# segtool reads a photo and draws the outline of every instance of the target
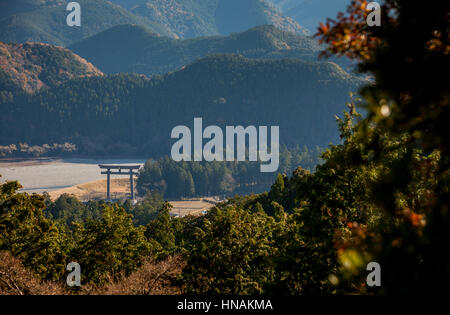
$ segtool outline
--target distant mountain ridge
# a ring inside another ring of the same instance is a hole
[[[273,25],[280,29],[295,33],[306,34],[304,29],[296,22],[291,18],[285,16],[277,9],[265,0],[130,0],[110,0],[113,2],[120,5],[136,15],[144,17],[161,25],[174,34],[179,38],[190,38],[202,36],[221,35],[228,35],[234,32],[240,32],[255,26],[267,24]]]
[[[123,24],[132,24],[144,26],[154,33],[174,38],[187,38],[216,35],[227,35],[233,32],[242,31],[255,26],[265,24],[272,24],[281,29],[297,33],[304,33],[303,28],[291,18],[282,15],[281,12],[264,0],[114,0],[79,0],[82,11],[81,22],[81,27],[70,27],[65,23],[68,13],[65,9],[68,1],[58,0],[15,0],[0,2],[0,41],[22,43],[31,41],[66,46],[115,26]]]
[[[302,26],[309,30],[311,34],[315,34],[320,22],[326,23],[327,18],[335,19],[338,13],[339,12],[345,12],[347,7],[351,2],[351,0],[267,0],[281,10],[284,15],[291,17]]]
[[[180,69],[182,67],[210,54],[219,53],[237,53],[249,58],[275,59],[290,58],[296,58],[308,61],[317,61],[321,49],[317,41],[307,36],[298,35],[280,30],[271,25],[259,26],[241,33],[235,33],[229,36],[215,36],[181,40],[158,36],[144,27],[135,25],[119,25],[68,47],[73,51],[94,64],[106,73],[133,72],[149,75],[162,74]]]

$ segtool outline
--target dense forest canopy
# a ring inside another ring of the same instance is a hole
[[[284,145],[280,151],[280,165],[276,173],[261,173],[259,162],[176,162],[167,156],[156,161],[152,160],[147,161],[140,172],[137,185],[138,190],[141,195],[145,195],[149,193],[158,193],[167,198],[184,198],[208,196],[232,196],[239,194],[260,193],[268,190],[276,178],[277,173],[290,174],[299,166],[309,171],[313,171],[320,162],[321,149],[317,147],[311,151],[307,147],[288,149]]]
[[[213,55],[202,59],[179,71],[164,76],[148,78],[139,75],[125,74],[77,79],[32,95],[25,94],[15,97],[13,101],[1,105],[3,113],[0,119],[0,145],[7,146],[21,142],[31,146],[67,142],[76,145],[79,154],[102,155],[112,154],[139,155],[156,158],[170,153],[172,128],[179,125],[192,126],[195,117],[203,117],[204,125],[233,126],[280,126],[280,142],[290,147],[298,145],[311,147],[328,145],[331,141],[338,141],[338,135],[334,127],[335,116],[345,110],[345,103],[350,100],[349,93],[356,90],[365,81],[346,72],[336,64],[329,62],[307,62],[294,59],[272,60],[251,60],[238,55]]]

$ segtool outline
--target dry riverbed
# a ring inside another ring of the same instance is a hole
[[[32,193],[39,193],[48,192],[53,201],[63,194],[67,194],[72,195],[82,201],[106,199],[106,176],[100,174],[100,170],[97,164],[138,164],[142,165],[146,160],[122,159],[115,160],[111,159],[102,160],[92,159],[66,159],[36,158],[34,159],[0,159],[0,172],[3,176],[0,180],[2,183],[6,180],[18,180],[24,187],[23,192]],[[170,203],[174,206],[172,214],[182,217],[188,215],[202,215],[220,201],[212,196],[207,198],[201,198],[182,200],[171,200]],[[114,199],[125,199],[130,197],[130,183],[128,177],[112,176],[111,181],[111,197]]]

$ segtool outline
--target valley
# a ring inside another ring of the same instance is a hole
[[[450,160],[447,131],[450,115],[448,82],[450,1],[436,1],[386,0],[376,3],[363,0],[76,0],[1,0],[0,5],[0,295],[144,295],[152,313],[160,303],[166,313],[177,309],[218,309],[220,296],[231,297],[222,301],[222,310],[248,310],[269,308],[287,313],[299,308],[299,296],[384,295],[439,295],[450,276],[450,260],[442,255],[450,238]]]

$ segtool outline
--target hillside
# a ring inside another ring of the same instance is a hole
[[[68,14],[66,10],[67,1],[59,0],[15,0],[13,1],[5,1],[1,4],[0,27],[0,41],[7,42],[21,43],[28,42],[40,42],[64,46],[68,45],[119,24],[135,24],[144,25],[156,33],[164,35],[171,35],[162,27],[141,17],[138,17],[117,5],[105,0],[77,0],[82,9],[82,23],[81,27],[69,27],[66,23],[66,18]]]
[[[118,75],[77,79],[34,95],[18,97],[13,104],[4,104],[3,114],[0,118],[0,145],[22,142],[33,144],[72,142],[76,144],[81,154],[104,155],[145,155],[154,157],[169,154],[171,143],[170,136],[172,128],[178,125],[192,126],[194,117],[203,117],[204,125],[253,125],[280,126],[280,142],[289,146],[297,145],[320,146],[339,140],[334,116],[343,112],[350,91],[356,91],[361,81],[342,70],[338,65],[329,62],[315,63],[296,60],[251,60],[237,55],[214,55],[200,60],[182,70],[165,76],[149,79],[136,75]],[[2,130],[8,126],[8,132]]]
[[[0,93],[3,98],[9,93],[16,94],[24,91],[29,93],[33,93],[44,87],[54,87],[70,79],[93,76],[100,76],[104,74],[88,62],[67,49],[46,44],[36,43],[14,44],[7,44],[0,42]],[[5,102],[1,98],[0,102]]]
[[[303,34],[305,30],[292,19],[281,14],[281,12],[264,0],[150,0],[111,0],[116,3],[127,9],[134,14],[141,16],[149,20],[164,26],[170,32],[175,34],[180,38],[189,38],[202,36],[219,35],[228,35],[234,32],[240,32],[259,25],[270,24],[275,26],[283,30]]]
[[[183,40],[176,40],[171,38],[158,36],[142,26],[130,25],[120,25],[81,41],[69,47],[71,50],[90,61],[106,73],[133,72],[149,75],[156,74],[164,74],[168,72],[177,70],[184,66],[210,54],[219,53],[238,53],[249,58],[279,59],[287,57],[313,61],[317,59],[320,48],[316,40],[312,38],[283,31],[269,25],[255,27],[247,31],[226,36],[214,36]]]
[[[163,26],[168,32],[172,34],[174,38],[188,38],[202,36],[209,36],[219,34],[216,25],[214,14],[217,4],[217,0],[127,0],[110,0],[131,12],[144,18],[155,22]]]
[[[110,1],[102,0],[78,0],[82,10],[81,27],[70,27],[66,25],[66,18],[68,13],[65,9],[68,1],[58,0],[15,0],[0,2],[0,41],[20,43],[31,41],[66,46],[117,25],[126,24],[132,24],[144,26],[154,33],[174,38],[187,38],[216,35],[227,35],[233,32],[243,31],[255,26],[266,24],[272,24],[283,30],[298,33],[305,32],[293,19],[283,16],[280,11],[262,0],[114,0]]]

